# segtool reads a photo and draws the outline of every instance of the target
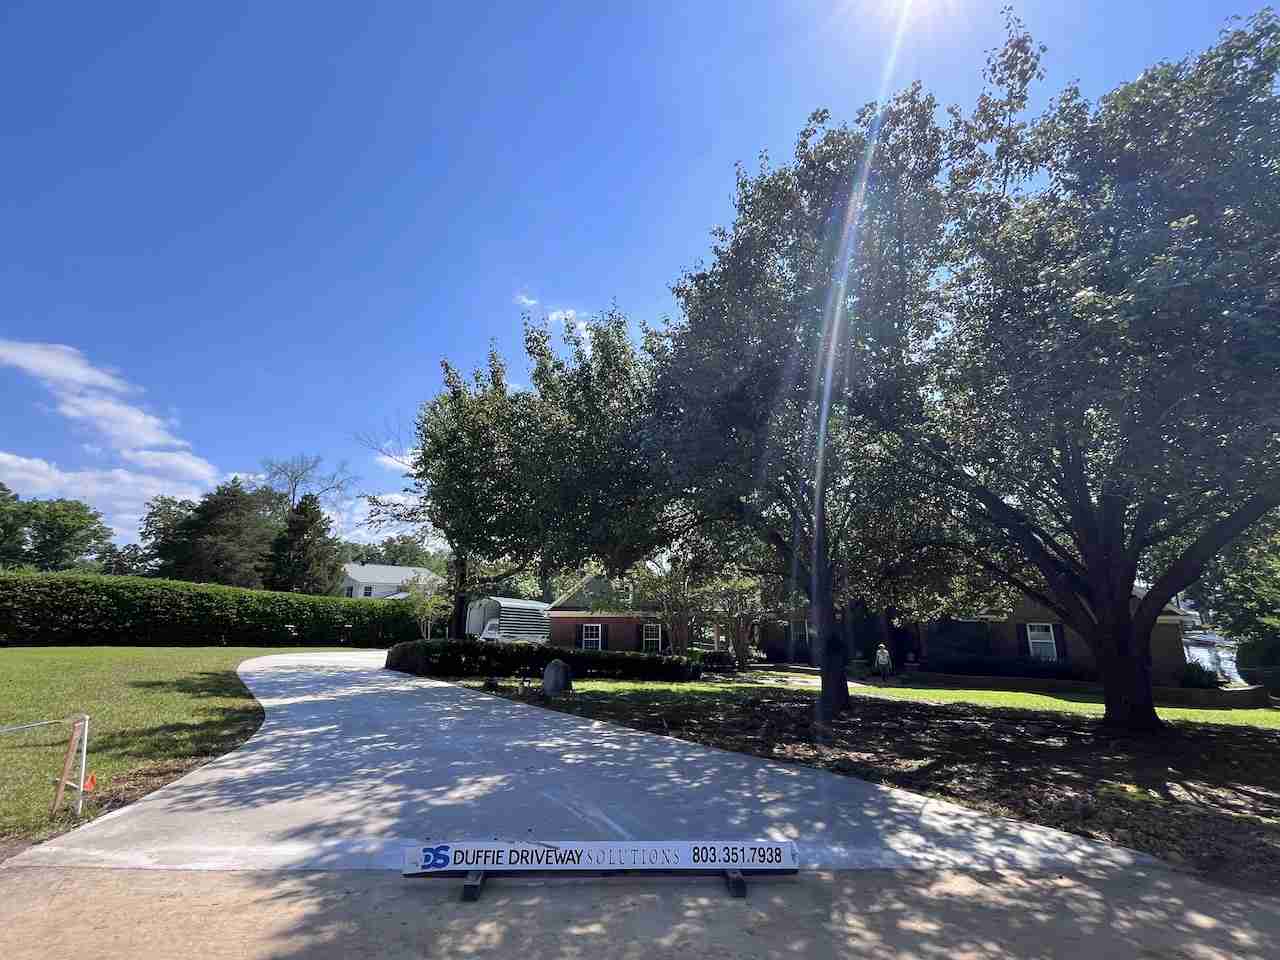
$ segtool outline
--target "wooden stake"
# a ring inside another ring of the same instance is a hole
[[[76,747],[80,737],[82,721],[76,721],[73,725],[65,756],[61,775],[58,781],[54,799],[50,814],[51,818],[56,816],[62,802],[67,781],[75,757]]]

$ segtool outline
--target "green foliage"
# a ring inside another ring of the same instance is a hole
[[[341,575],[341,543],[330,535],[331,523],[322,510],[317,495],[307,492],[289,513],[285,526],[273,543],[264,574],[264,585],[271,590],[299,592],[309,594],[326,594],[333,591]]]
[[[849,125],[834,126],[825,110],[813,114],[788,163],[739,172],[733,226],[715,231],[711,263],[684,275],[674,287],[683,315],[651,347],[660,358],[661,419],[672,426],[664,447],[678,488],[697,517],[734,523],[767,547],[773,575],[788,579],[788,594],[803,590],[811,604],[823,679],[822,715],[847,708],[843,648],[834,610],[847,599],[882,606],[934,606],[962,572],[953,562],[920,545],[939,538],[931,530],[950,518],[945,497],[926,495],[918,474],[897,468],[884,422],[895,420],[910,360],[922,350],[938,319],[937,283],[944,251],[943,141],[936,100],[916,84],[884,103],[868,104]],[[745,653],[745,635],[736,644]]]
[[[418,636],[418,628],[409,605],[396,601],[353,599],[270,592],[158,579],[84,574],[38,574],[0,573],[0,645],[125,645],[154,646],[244,644],[263,645],[317,644],[383,647]]]
[[[152,560],[148,551],[139,544],[129,544],[122,546],[109,544],[96,555],[101,572],[105,574],[127,576],[144,576],[150,574],[152,567]]]
[[[586,322],[581,331],[566,324],[563,353],[555,350],[548,327],[525,324],[525,343],[534,391],[518,395],[512,447],[518,452],[515,482],[521,490],[526,520],[523,533],[529,549],[541,552],[549,568],[577,567],[590,560],[600,563],[610,576],[618,576],[672,538],[665,511],[670,498],[665,444],[661,441],[657,407],[655,356],[632,341],[628,320],[616,307]]]
[[[21,501],[7,486],[0,484],[0,569],[28,565],[40,570],[68,570],[84,564],[91,557],[110,546],[111,534],[100,513],[81,501],[66,499]]]
[[[481,641],[465,639],[446,640],[416,641],[397,644],[388,651],[386,668],[423,676],[445,677],[524,677],[540,679],[547,664],[556,658],[568,663],[574,680],[589,677],[628,680],[688,681],[699,679],[702,666],[688,658],[615,651],[588,651],[542,644]]]
[[[760,583],[755,578],[719,578],[711,582],[702,592],[706,600],[708,619],[719,627],[729,639],[732,649],[732,657],[741,668],[749,668],[753,659],[752,641],[756,626],[763,612],[761,601]]]
[[[26,539],[24,531],[25,525],[23,507],[18,497],[4,483],[0,482],[0,570],[25,564]]]
[[[181,527],[196,509],[196,501],[182,499],[160,494],[147,502],[140,526],[140,539],[152,562],[161,566],[160,576],[168,576],[182,550],[181,537]]]
[[[738,661],[734,654],[729,651],[695,651],[690,653],[690,659],[699,663],[705,673],[736,673],[739,668]]]
[[[1212,560],[1199,580],[1185,591],[1201,611],[1212,611],[1212,624],[1227,635],[1241,642],[1241,663],[1258,663],[1266,651],[1280,650],[1280,516],[1273,513],[1245,536]]]
[[[252,487],[234,479],[205,494],[197,504],[161,496],[150,502],[142,527],[142,538],[157,559],[157,576],[189,581],[255,588],[263,587],[264,562],[276,536],[284,527],[289,507],[286,494],[267,487]]]
[[[566,356],[555,351],[547,327],[526,325],[526,343],[535,391],[512,391],[504,359],[491,349],[486,367],[467,377],[447,362],[442,363],[444,388],[418,412],[413,455],[406,459],[413,497],[369,498],[374,519],[428,526],[443,536],[450,548],[450,573],[455,599],[454,632],[462,632],[463,597],[514,583],[513,577],[536,569],[537,584],[532,590],[522,580],[514,592],[551,599],[555,574],[595,559],[616,576],[669,538],[660,517],[665,498],[662,463],[651,454],[650,434],[653,421],[653,378],[649,356],[631,342],[626,318],[614,311],[588,322],[584,333],[570,327],[565,334]]]
[[[406,602],[411,606],[423,639],[431,639],[433,625],[437,622],[446,620],[452,610],[453,602],[446,592],[444,581],[437,579],[427,579],[420,576],[415,576],[402,586],[409,595]]]
[[[1179,677],[1179,686],[1184,688],[1199,689],[1218,689],[1222,684],[1222,680],[1216,673],[1199,663],[1189,662],[1184,665]]]
[[[1155,66],[1091,104],[1069,86],[1038,120],[1023,117],[1030,83],[1041,75],[1038,48],[1012,17],[1008,42],[987,64],[989,90],[969,117],[954,110],[947,183],[948,262],[936,276],[947,321],[919,355],[924,362],[912,394],[919,408],[892,426],[904,453],[960,521],[949,545],[962,557],[1038,601],[1085,637],[1108,672],[1109,723],[1131,727],[1158,726],[1150,694],[1149,634],[1162,607],[1200,575],[1208,561],[1280,502],[1280,439],[1274,416],[1280,405],[1280,329],[1275,280],[1280,263],[1280,91],[1280,20],[1265,10],[1196,57]],[[1136,573],[1145,566],[1150,584],[1135,610],[1130,605]]]

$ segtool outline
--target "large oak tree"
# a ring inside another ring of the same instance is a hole
[[[1086,638],[1098,659],[1106,691],[1106,723],[1129,728],[1158,727],[1152,701],[1150,635],[1161,608],[1198,578],[1215,555],[1280,503],[1280,281],[1280,23],[1265,11],[1197,57],[1156,65],[1092,104],[1068,87],[1038,121],[1021,120],[1028,85],[1039,73],[1039,50],[1019,27],[989,65],[990,90],[971,117],[956,119],[948,200],[951,244],[945,286],[947,318],[929,356],[932,377],[921,390],[923,418],[898,432],[930,483],[955,499],[957,518],[969,533],[954,544],[965,556],[1037,600]],[[1150,571],[1146,591],[1134,591],[1142,567]]]

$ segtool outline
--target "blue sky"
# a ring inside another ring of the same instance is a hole
[[[349,461],[366,493],[397,489],[400,481],[355,439],[410,417],[438,386],[441,356],[470,368],[493,341],[518,358],[521,311],[594,313],[614,301],[635,319],[654,321],[674,310],[669,285],[708,251],[710,228],[729,219],[735,162],[753,163],[762,148],[784,158],[811,110],[825,105],[841,120],[878,93],[897,21],[891,0],[620,4],[224,3],[6,4],[0,11],[0,478],[22,496],[77,496],[102,509],[123,539],[132,539],[144,500],[160,492],[192,497],[232,472],[253,473],[263,458],[307,451]],[[1072,78],[1095,96],[1162,58],[1177,59],[1212,42],[1228,13],[1251,14],[1261,3],[1075,1],[1016,4],[1034,35],[1049,45],[1042,99]],[[1000,0],[916,0],[892,85],[920,78],[946,102],[971,103],[985,50],[1001,41]],[[354,501],[339,512],[344,531],[357,537],[362,507]]]

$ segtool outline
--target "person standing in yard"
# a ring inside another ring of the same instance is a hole
[[[879,674],[883,682],[887,682],[892,670],[892,661],[890,653],[885,645],[882,642],[877,648],[874,658],[874,669],[875,673]]]

